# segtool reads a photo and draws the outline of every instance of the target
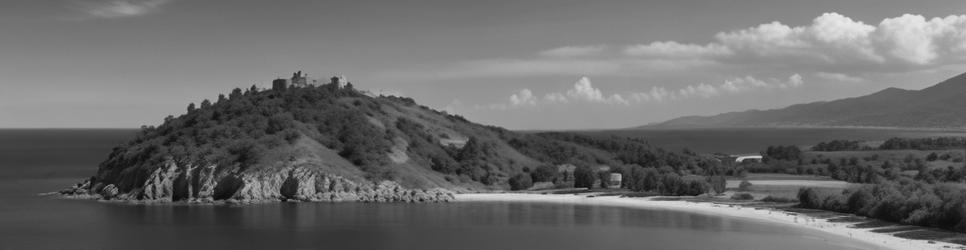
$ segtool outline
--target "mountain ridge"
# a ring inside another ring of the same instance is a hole
[[[867,95],[828,101],[823,101],[791,105],[783,108],[764,110],[752,110],[728,112],[710,116],[685,116],[658,123],[641,126],[635,128],[689,128],[712,127],[876,127],[901,128],[966,129],[966,110],[956,107],[966,107],[966,73],[950,78],[934,85],[920,90],[908,90],[891,87]]]

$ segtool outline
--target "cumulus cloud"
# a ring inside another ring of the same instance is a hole
[[[826,13],[812,20],[810,25],[793,27],[777,22],[773,22],[735,31],[720,32],[714,36],[715,41],[704,45],[694,44],[684,44],[672,41],[627,46],[624,53],[631,56],[675,58],[704,58],[728,63],[769,64],[780,64],[810,68],[867,69],[894,70],[904,68],[918,68],[966,61],[966,15],[927,19],[923,16],[906,14],[899,17],[885,19],[876,25],[867,24],[836,13]]]
[[[540,55],[551,57],[569,57],[588,56],[595,55],[599,54],[604,51],[606,47],[602,45],[594,45],[590,46],[570,46],[560,47],[543,51],[540,52]]]
[[[623,104],[627,104],[627,101],[618,94],[614,94],[610,96],[604,96],[600,89],[594,87],[588,77],[582,77],[575,83],[574,87],[566,92],[567,99],[568,98],[581,101],[594,103]]]
[[[162,6],[169,3],[171,0],[112,0],[108,1],[82,1],[76,2],[78,9],[90,18],[101,18],[108,19],[141,16],[159,11]]]
[[[482,59],[378,73],[380,79],[438,80],[505,77],[555,76],[580,74],[634,77],[662,75],[666,77],[684,73],[707,74],[704,76],[755,74],[785,74],[798,71],[804,75],[815,75],[817,79],[845,82],[858,81],[856,75],[871,78],[887,73],[893,74],[935,69],[952,65],[966,64],[966,15],[953,15],[928,19],[920,15],[907,14],[873,23],[867,23],[836,13],[826,13],[801,26],[788,25],[777,21],[760,24],[741,29],[724,31],[709,35],[710,41],[706,43],[688,43],[677,41],[651,41],[623,46],[619,53],[607,54],[608,47],[600,45],[558,47],[539,52],[532,57]]]
[[[509,103],[500,103],[480,106],[476,106],[479,110],[480,108],[502,110],[510,108],[531,107],[535,107],[539,105],[548,104],[580,103],[593,104],[613,104],[628,105],[630,102],[618,94],[605,95],[599,88],[593,86],[591,80],[587,77],[581,77],[570,89],[560,92],[550,92],[545,94],[543,98],[539,98],[529,89],[525,88],[513,94],[509,98]]]
[[[709,98],[726,95],[743,93],[760,90],[777,90],[801,87],[804,83],[803,77],[796,73],[783,80],[779,79],[762,80],[751,76],[739,77],[725,80],[719,84],[712,84],[702,83],[690,85],[674,90],[670,90],[660,86],[654,86],[646,91],[637,92],[617,93],[606,95],[601,89],[594,86],[589,77],[581,77],[570,89],[560,92],[548,92],[540,99],[529,89],[525,88],[509,96],[509,103],[501,103],[475,106],[479,109],[487,109],[504,110],[509,108],[536,107],[541,105],[564,104],[603,104],[627,106],[636,103],[647,103],[652,102],[656,103],[694,98]]]
[[[629,95],[632,100],[639,102],[661,102],[691,98],[709,98],[729,94],[738,94],[757,90],[797,88],[803,85],[804,81],[801,75],[797,74],[793,74],[785,80],[778,80],[766,81],[750,76],[740,77],[726,80],[719,84],[715,85],[704,83],[694,85],[690,85],[676,90],[668,90],[662,87],[654,86],[649,91],[632,93]]]
[[[518,93],[511,95],[509,99],[512,106],[535,106],[537,101],[530,89],[522,89]]]

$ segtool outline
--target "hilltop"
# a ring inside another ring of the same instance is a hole
[[[884,127],[911,128],[938,128],[959,129],[966,128],[966,103],[966,74],[962,74],[921,90],[906,90],[895,88],[889,88],[869,95],[832,101],[793,105],[782,109],[766,110],[755,110],[727,113],[711,116],[691,116],[678,118],[645,127],[652,128],[713,127]]]
[[[626,165],[659,167],[683,173],[699,172],[702,159],[692,154],[679,154],[652,147],[640,139],[614,138],[595,138],[562,133],[518,133],[501,128],[473,123],[462,117],[419,105],[413,99],[393,96],[376,96],[356,89],[342,78],[333,78],[331,84],[308,84],[298,72],[291,81],[279,79],[273,82],[273,89],[236,89],[212,102],[205,99],[200,105],[189,104],[185,114],[167,117],[159,126],[144,126],[134,139],[114,149],[92,177],[60,193],[70,196],[133,201],[166,202],[176,201],[195,202],[236,201],[241,202],[289,200],[312,201],[396,201],[419,202],[452,200],[452,193],[529,187],[532,182],[552,182],[556,185],[574,185],[574,171],[585,169],[616,171]]]

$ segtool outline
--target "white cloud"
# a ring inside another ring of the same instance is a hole
[[[801,75],[797,74],[793,74],[786,80],[775,80],[769,82],[750,76],[735,78],[726,80],[722,83],[717,85],[702,83],[695,85],[689,85],[674,91],[670,91],[662,87],[653,86],[649,91],[644,92],[630,93],[632,99],[638,102],[660,102],[685,99],[690,98],[709,98],[729,94],[738,94],[756,90],[779,89],[797,88],[803,85],[804,81]]]
[[[675,92],[666,90],[665,88],[657,86],[653,86],[650,91],[644,92],[631,93],[630,95],[632,99],[638,102],[663,102],[667,100],[672,100],[677,99]]]
[[[838,73],[820,72],[816,72],[815,75],[816,76],[823,79],[828,80],[840,82],[859,82],[864,81],[864,79],[859,77],[851,76],[847,74]]]
[[[476,109],[483,109],[504,110],[509,108],[530,107],[536,107],[542,105],[583,103],[590,104],[629,105],[635,103],[662,102],[680,100],[691,98],[710,98],[730,94],[738,94],[758,90],[781,89],[797,88],[804,84],[803,77],[797,73],[790,76],[785,80],[773,79],[766,81],[750,76],[740,77],[726,80],[717,85],[702,83],[694,85],[689,85],[679,89],[671,90],[658,86],[653,86],[650,90],[642,92],[630,92],[622,94],[615,93],[610,95],[605,95],[601,89],[594,87],[589,77],[581,77],[572,88],[562,92],[550,92],[544,95],[542,99],[535,96],[531,90],[525,88],[509,96],[509,104],[499,103],[482,106],[478,105]]]
[[[624,53],[633,56],[643,56],[667,58],[701,58],[721,56],[731,55],[732,53],[728,48],[717,44],[700,45],[690,44],[683,44],[672,41],[661,42],[660,40],[649,44],[632,45],[625,48]]]
[[[587,102],[594,103],[621,104],[627,104],[627,101],[618,94],[614,94],[610,96],[604,96],[600,89],[594,87],[588,77],[581,77],[574,85],[574,87],[566,92],[566,96],[571,99]]]
[[[540,52],[540,55],[551,57],[569,57],[588,56],[595,55],[599,54],[604,51],[606,47],[602,45],[593,45],[591,46],[568,46],[551,49]]]
[[[618,94],[613,94],[606,97],[599,88],[594,87],[591,81],[588,77],[581,77],[574,85],[571,89],[569,89],[564,92],[550,92],[544,95],[542,99],[536,97],[531,90],[525,88],[513,94],[509,98],[509,104],[504,104],[500,103],[481,106],[475,106],[479,109],[483,108],[497,110],[504,110],[509,108],[530,107],[534,107],[543,104],[585,103],[596,104],[615,104],[628,105],[630,102]]]
[[[509,99],[511,106],[534,106],[537,104],[537,100],[529,89],[522,89],[518,93],[511,95]]]
[[[814,19],[810,25],[793,27],[777,22],[773,22],[735,31],[720,32],[714,36],[715,41],[706,45],[686,44],[671,41],[627,46],[625,50],[626,55],[645,57],[678,58],[704,58],[726,63],[743,63],[763,66],[780,65],[805,68],[840,67],[845,66],[849,69],[873,69],[892,70],[904,68],[919,68],[966,60],[966,15],[927,19],[923,16],[907,14],[899,17],[883,19],[878,25],[870,25],[836,13],[826,13]]]
[[[680,95],[687,97],[690,96],[697,96],[707,98],[720,94],[717,88],[709,84],[701,83],[696,86],[690,85],[686,87],[679,90]]]
[[[170,2],[170,0],[112,0],[108,1],[84,1],[76,2],[78,9],[88,16],[88,18],[119,18],[140,16],[156,12],[164,5]]]
[[[552,103],[567,103],[568,101],[566,97],[562,94],[561,93],[553,92],[554,93],[549,93],[544,96],[544,100],[547,102]]]

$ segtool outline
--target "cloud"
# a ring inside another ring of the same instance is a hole
[[[758,90],[798,88],[804,84],[802,76],[796,73],[790,76],[785,80],[773,80],[769,82],[750,76],[740,77],[726,80],[717,85],[702,83],[694,85],[690,85],[673,91],[670,91],[662,87],[654,86],[649,91],[632,93],[629,95],[631,99],[640,102],[661,102],[685,99],[690,98],[709,98],[729,94],[738,94]]]
[[[734,75],[786,75],[794,73],[829,82],[857,82],[888,77],[889,75],[927,72],[931,70],[966,65],[966,15],[953,15],[928,19],[920,15],[907,14],[870,23],[863,22],[837,13],[825,13],[802,25],[787,25],[777,21],[753,25],[743,29],[727,30],[708,34],[710,41],[697,43],[666,40],[650,41],[622,46],[618,53],[604,53],[614,46],[595,45],[558,47],[517,58],[495,58],[471,60],[440,65],[407,66],[407,69],[380,72],[375,75],[375,80],[392,81],[427,81],[581,75],[609,76],[644,79],[698,79]],[[747,79],[739,79],[730,85],[698,84],[680,89],[666,85],[655,89],[646,89],[633,95],[622,92],[621,96],[625,101],[648,100],[668,100],[685,96],[713,96],[743,88],[741,84],[763,84]],[[565,92],[538,95],[537,101],[565,103],[574,99]],[[775,87],[796,87],[800,81],[790,79]],[[773,79],[755,79],[760,81],[777,82]]]
[[[553,92],[554,93],[549,93],[544,96],[544,101],[551,103],[567,103],[568,101],[567,97],[565,96],[561,93]]]
[[[700,45],[690,44],[683,44],[672,41],[661,42],[660,40],[649,44],[630,45],[624,51],[625,54],[636,56],[656,57],[665,58],[705,58],[731,55],[732,53],[728,48],[717,44]]]
[[[814,69],[876,70],[885,71],[921,68],[966,61],[966,15],[927,19],[923,16],[906,14],[899,17],[883,19],[878,25],[870,25],[836,13],[826,13],[812,20],[810,25],[792,27],[778,22],[767,23],[744,29],[716,33],[714,42],[703,45],[695,44],[684,44],[672,41],[633,45],[627,46],[623,53],[630,56],[689,59],[700,58],[726,63],[739,63],[763,66],[776,65]]]
[[[537,104],[537,100],[529,89],[523,89],[518,93],[514,94],[510,96],[510,106],[534,106]]]
[[[594,45],[590,46],[570,46],[560,47],[543,51],[538,54],[549,57],[571,57],[588,56],[595,55],[599,54],[604,51],[606,47],[602,45]]]
[[[159,11],[162,6],[169,3],[171,0],[111,0],[109,1],[84,1],[76,2],[78,9],[82,12],[87,15],[87,18],[98,18],[107,19],[131,17],[141,16]]]
[[[575,100],[593,103],[620,104],[628,104],[626,100],[616,93],[610,96],[604,96],[600,89],[594,87],[588,77],[582,77],[575,83],[574,87],[566,92],[566,97]]]
[[[847,74],[838,73],[820,72],[816,72],[815,75],[816,76],[823,79],[828,80],[840,82],[859,82],[864,81],[864,79],[859,77],[851,76]]]
[[[534,107],[541,105],[550,104],[582,103],[591,104],[615,104],[628,105],[630,102],[618,94],[614,94],[607,96],[598,88],[594,87],[591,81],[588,77],[582,77],[569,89],[562,92],[550,92],[545,94],[542,99],[536,97],[530,89],[524,88],[513,94],[509,98],[509,103],[499,103],[487,105],[479,105],[475,107],[478,109],[483,109],[504,110],[509,108]]]
[[[795,88],[804,85],[803,77],[796,73],[783,80],[778,79],[762,80],[751,76],[739,77],[726,80],[719,84],[715,85],[704,83],[689,85],[679,89],[671,90],[658,86],[651,87],[648,91],[638,92],[630,92],[622,94],[615,93],[610,95],[605,95],[602,90],[593,86],[589,77],[582,77],[568,90],[561,92],[550,92],[544,95],[542,99],[537,97],[530,89],[525,88],[509,96],[509,103],[500,103],[476,106],[477,109],[484,109],[503,110],[511,108],[536,107],[543,105],[564,104],[603,104],[628,106],[634,103],[647,103],[652,102],[656,103],[694,98],[710,98],[724,95],[744,93],[759,90],[777,90]]]

